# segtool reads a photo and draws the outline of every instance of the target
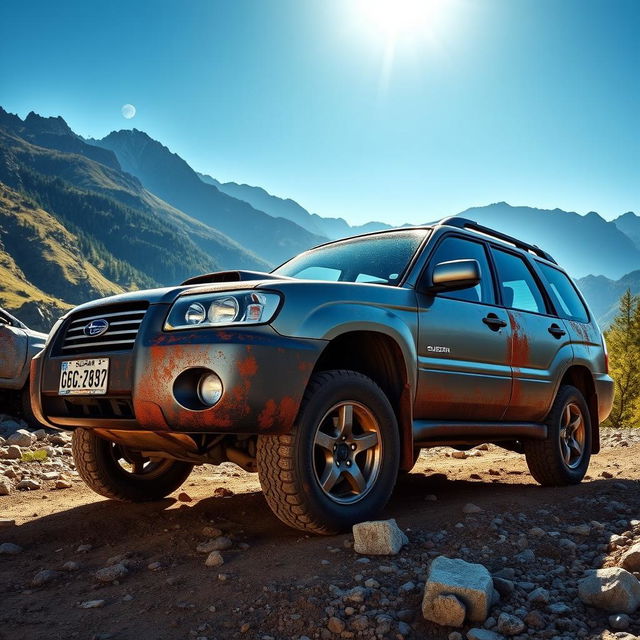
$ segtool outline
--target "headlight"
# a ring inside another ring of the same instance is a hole
[[[273,319],[280,303],[281,297],[279,293],[250,290],[237,292],[224,292],[217,294],[185,295],[178,299],[172,306],[164,326],[164,330],[174,330],[201,327],[211,327],[237,325],[247,325],[267,323]]]

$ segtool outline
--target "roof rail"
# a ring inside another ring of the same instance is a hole
[[[516,247],[532,253],[552,263],[557,264],[554,258],[548,253],[541,249],[536,245],[527,243],[516,238],[482,225],[473,220],[457,216],[450,216],[439,221],[437,224],[472,230],[506,242],[512,244]]]

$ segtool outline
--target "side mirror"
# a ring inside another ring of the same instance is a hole
[[[428,293],[436,293],[444,291],[454,291],[473,287],[480,283],[481,278],[480,267],[478,261],[474,259],[462,259],[438,263],[433,269],[431,277],[431,283],[428,289]]]

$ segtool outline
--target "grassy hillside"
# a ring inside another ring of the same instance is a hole
[[[45,306],[55,306],[62,310],[91,298],[102,297],[122,292],[123,288],[110,280],[91,262],[82,257],[81,241],[48,212],[37,206],[32,199],[0,182],[0,305],[16,312],[26,301],[34,301]]]

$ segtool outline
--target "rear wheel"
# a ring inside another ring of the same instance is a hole
[[[139,502],[157,500],[165,497],[181,486],[190,474],[193,464],[161,458],[145,458],[141,453],[97,436],[92,430],[77,428],[73,434],[73,456],[77,471],[86,484],[97,493],[109,498],[122,501]]]
[[[569,385],[563,385],[559,390],[546,421],[548,431],[546,440],[531,440],[524,443],[525,455],[530,472],[540,484],[548,486],[559,486],[579,483],[583,478],[588,468],[591,454],[591,419],[585,399],[578,389]]]
[[[331,534],[345,529],[356,523],[370,518],[386,504],[395,485],[399,463],[399,435],[395,415],[387,397],[373,381],[362,374],[350,371],[337,370],[314,374],[305,394],[297,421],[290,434],[283,436],[259,436],[257,454],[258,472],[266,500],[275,514],[289,526],[316,533]]]

